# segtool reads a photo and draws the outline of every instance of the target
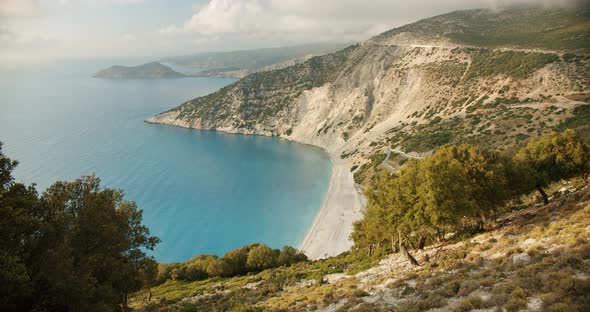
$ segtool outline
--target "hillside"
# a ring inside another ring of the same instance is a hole
[[[527,6],[495,10],[480,10],[458,11],[427,19],[408,25],[388,31],[370,40],[382,44],[421,44],[462,45],[492,48],[507,47],[525,49],[560,50],[580,50],[587,53],[590,48],[590,34],[587,30],[590,26],[590,11],[587,5],[580,4],[581,8],[559,9],[544,9]]]
[[[211,77],[231,77],[242,78],[257,71],[265,71],[287,67],[296,64],[301,63],[312,57],[334,52],[347,46],[349,44],[335,43],[318,43],[293,46],[222,52],[215,52],[199,53],[190,55],[170,57],[162,61],[178,65],[202,69],[197,75]]]
[[[588,296],[590,290],[590,241],[588,235],[588,221],[590,217],[590,189],[574,180],[564,184],[556,184],[553,189],[555,201],[550,205],[534,204],[512,207],[513,211],[505,214],[489,224],[486,231],[472,236],[456,237],[448,241],[431,245],[415,255],[421,265],[412,266],[401,253],[359,260],[351,253],[320,261],[304,262],[288,267],[267,270],[257,274],[231,278],[216,278],[193,282],[171,280],[152,289],[152,299],[147,303],[148,290],[137,293],[131,300],[134,307],[147,311],[387,311],[467,311],[482,309],[477,311],[585,311],[590,307]]]
[[[395,172],[411,158],[423,158],[442,145],[467,143],[511,153],[530,140],[556,130],[577,129],[582,137],[589,141],[590,99],[590,54],[582,50],[529,49],[519,46],[520,40],[507,40],[503,46],[483,47],[454,43],[446,28],[437,28],[441,35],[426,42],[420,25],[444,25],[451,28],[462,20],[502,26],[502,32],[518,33],[523,31],[515,16],[524,15],[522,9],[514,8],[499,11],[477,10],[461,11],[424,20],[390,31],[359,44],[282,69],[252,74],[214,93],[188,101],[173,109],[150,118],[145,122],[235,133],[274,136],[324,148],[331,156],[333,169],[330,187],[323,206],[300,248],[312,259],[334,256],[351,248],[352,224],[363,216],[363,198],[356,189],[369,187],[381,171]],[[527,14],[529,20],[542,25],[549,15],[561,16],[564,24],[588,15],[588,7],[574,9],[530,9]],[[565,32],[559,37],[563,47],[577,45],[578,37]],[[589,24],[576,22],[582,33],[590,33]],[[500,31],[480,32],[490,38]]]
[[[141,65],[128,67],[126,66],[115,65],[98,72],[94,75],[95,78],[114,79],[161,79],[180,78],[187,77],[183,74],[179,73],[168,67],[158,62],[152,62]]]
[[[407,158],[398,155],[419,156],[447,143],[477,143],[489,147],[509,149],[521,145],[529,138],[569,125],[587,131],[588,105],[590,98],[590,58],[584,38],[590,33],[588,6],[581,9],[509,9],[498,11],[478,10],[460,11],[427,19],[389,31],[360,44],[283,69],[253,74],[212,94],[186,102],[146,121],[198,129],[212,129],[233,133],[270,135],[323,147],[336,158],[342,158],[354,172],[357,182],[363,182],[389,151],[398,151],[383,164],[394,168]],[[549,31],[554,24],[565,25],[560,31]],[[523,15],[529,27],[522,27]],[[558,44],[546,44],[547,40]]]

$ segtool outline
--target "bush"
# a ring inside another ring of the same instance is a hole
[[[527,305],[528,301],[526,299],[518,298],[511,298],[504,306],[504,308],[509,312],[514,312],[519,311],[527,307]]]
[[[468,295],[472,292],[480,287],[480,283],[478,281],[472,280],[469,280],[462,282],[459,290],[458,293],[459,296],[464,296]]]
[[[420,312],[425,311],[436,308],[439,308],[447,305],[447,300],[439,295],[433,294],[429,294],[419,299],[406,301],[397,305],[395,310],[399,312]]]
[[[281,253],[277,250],[273,250],[264,244],[262,244],[252,248],[249,252],[246,264],[247,268],[252,271],[260,271],[277,266],[279,253]]]
[[[461,312],[471,311],[471,310],[484,308],[485,304],[481,297],[477,296],[470,296],[462,301],[460,304],[454,311]]]
[[[222,259],[217,259],[215,260],[210,262],[207,267],[207,271],[206,271],[210,278],[211,277],[227,277],[232,275],[232,269],[231,265],[224,260]]]
[[[307,260],[307,256],[305,254],[301,253],[294,248],[289,246],[284,246],[280,253],[278,257],[278,265],[281,266],[289,266],[298,262],[306,261]]]
[[[524,148],[522,148],[514,158],[518,166],[525,169],[524,174],[532,177],[527,180],[530,184],[529,191],[536,187],[546,203],[548,203],[548,197],[545,193],[542,188],[548,185],[552,182],[580,175],[586,180],[590,169],[590,146],[581,141],[577,133],[573,130],[567,130],[562,133],[552,132],[547,135],[535,140],[531,140]]]
[[[248,256],[249,251],[252,246],[245,246],[243,247],[226,253],[222,258],[222,259],[228,263],[231,269],[233,275],[245,274],[247,271],[246,264]]]

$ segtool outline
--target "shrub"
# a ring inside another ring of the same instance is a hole
[[[277,260],[279,266],[289,266],[298,262],[305,261],[307,260],[307,256],[305,254],[298,252],[295,248],[288,246],[284,246],[279,255]]]
[[[278,250],[274,250],[270,248],[264,244],[261,244],[252,248],[249,252],[247,260],[246,265],[249,270],[255,271],[259,271],[277,266],[279,252]]]
[[[469,294],[480,287],[480,285],[478,281],[472,280],[468,280],[463,282],[462,282],[459,290],[458,293],[459,296],[465,296]]]
[[[515,161],[519,164],[519,166],[529,170],[525,174],[532,177],[529,181],[531,184],[530,189],[536,188],[543,197],[545,203],[548,203],[548,197],[542,188],[554,181],[579,175],[582,175],[586,181],[590,168],[590,146],[581,141],[577,133],[573,130],[567,130],[562,133],[552,132],[545,136],[535,140],[531,140],[525,147],[521,149],[515,157]]]
[[[504,308],[509,312],[514,312],[519,311],[527,307],[527,305],[528,301],[526,299],[518,298],[511,298],[504,306]]]
[[[215,259],[217,260],[212,261],[208,264],[206,272],[211,277],[227,277],[232,275],[232,269],[231,265],[224,260],[220,259]]]
[[[245,274],[247,271],[246,265],[248,257],[249,252],[251,247],[249,246],[244,246],[242,248],[230,251],[221,258],[230,266],[232,274],[236,275],[239,274]]]
[[[429,294],[418,299],[406,301],[397,305],[396,307],[396,311],[403,312],[420,312],[425,311],[430,309],[439,308],[447,305],[447,300],[444,298],[436,294]]]
[[[484,308],[485,304],[481,297],[477,296],[470,296],[462,301],[460,304],[454,311],[461,312],[471,311],[471,310]]]

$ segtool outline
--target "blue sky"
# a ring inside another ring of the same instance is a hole
[[[531,2],[553,4],[566,0],[334,0],[0,0],[0,63],[37,62],[59,58],[84,57],[124,57],[129,56],[156,57],[187,54],[206,51],[232,50],[279,46],[316,42],[352,42],[361,41],[386,30],[423,18],[459,9],[486,7],[497,7],[499,2]]]

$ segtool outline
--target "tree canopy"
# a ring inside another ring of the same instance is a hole
[[[354,224],[352,236],[356,250],[366,250],[369,255],[378,250],[404,251],[406,245],[422,248],[427,240],[443,240],[446,233],[480,229],[482,225],[509,201],[536,188],[541,192],[546,203],[549,199],[542,188],[553,182],[581,175],[586,181],[590,170],[590,147],[580,140],[576,132],[571,129],[561,133],[551,133],[536,140],[532,140],[512,158],[468,144],[443,146],[426,159],[409,161],[394,175],[381,175],[366,193],[367,205],[364,218]]]
[[[159,264],[159,272],[156,281],[157,284],[163,283],[167,280],[195,281],[215,277],[228,277],[242,275],[280,266],[289,266],[302,261],[307,261],[307,257],[302,253],[294,248],[289,246],[285,246],[280,250],[271,248],[264,244],[259,244],[255,243],[228,252],[221,257],[214,255],[198,255],[187,261],[182,263]]]
[[[504,203],[510,196],[506,186],[508,182],[505,161],[498,154],[486,151],[471,145],[449,146],[438,149],[430,158],[422,160],[412,160],[395,175],[380,176],[375,189],[370,189],[366,194],[368,203],[364,219],[356,223],[353,238],[358,246],[370,247],[374,245],[383,246],[387,242],[391,243],[393,250],[395,241],[400,244],[415,237],[423,244],[426,237],[441,238],[448,230],[455,230],[467,223],[478,224],[493,212],[492,207]]]
[[[553,181],[572,177],[580,174],[587,181],[590,170],[590,147],[582,141],[574,130],[568,129],[562,133],[552,132],[542,137],[529,141],[527,145],[519,151],[515,157],[515,161],[523,167],[528,169],[528,175],[530,175],[530,182],[538,189],[546,203],[549,201],[543,188]]]
[[[100,180],[93,176],[83,177],[73,182],[56,182],[39,197],[33,185],[28,187],[14,181],[12,173],[17,163],[3,155],[0,144],[0,233],[3,238],[0,243],[0,292],[0,303],[5,310],[66,310],[97,311],[112,310],[126,303],[127,294],[141,288],[153,279],[156,263],[144,250],[151,250],[159,242],[158,238],[150,236],[148,228],[142,224],[142,213],[133,201],[125,201],[123,191],[100,188]]]

